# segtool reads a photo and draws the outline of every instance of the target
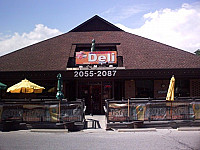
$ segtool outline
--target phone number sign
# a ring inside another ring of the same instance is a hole
[[[74,71],[74,76],[75,78],[82,77],[90,78],[91,77],[115,77],[117,72],[116,70],[97,70],[99,71],[95,70],[89,70],[91,71],[86,70],[88,71]]]

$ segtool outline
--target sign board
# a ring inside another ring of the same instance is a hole
[[[30,104],[26,103],[28,104],[19,104],[21,105],[14,104],[4,105],[0,105],[0,122],[2,122],[2,120],[22,120],[25,122],[44,122],[42,121],[51,122],[57,122],[59,118],[58,117],[59,108],[58,104]],[[71,101],[72,102],[69,102],[61,104],[61,110],[60,110],[63,121],[72,122],[82,122],[83,120],[83,115],[84,103],[83,101],[79,101],[75,102]]]
[[[90,71],[86,70],[84,71],[74,71],[74,76],[75,78],[80,77],[87,77],[85,78],[94,77],[115,77],[117,72],[116,70],[88,70]]]
[[[111,100],[107,101],[106,100],[107,112],[107,122],[120,122],[141,121],[150,121],[178,120],[187,120],[200,119],[200,103],[198,102],[180,102],[182,101],[172,103],[164,101],[162,102],[155,102],[157,103],[151,102],[143,102],[139,103],[139,102],[136,103],[132,100],[128,105],[128,101],[122,100],[123,101],[115,100],[113,101]]]
[[[116,64],[117,62],[117,52],[115,51],[101,51],[89,52],[79,51],[81,52],[76,52],[76,64],[104,64],[106,63],[111,64]]]
[[[108,114],[107,118],[109,122],[125,122],[129,120],[129,121],[138,120],[143,120],[141,121],[145,120],[145,114],[146,108],[145,104],[141,104],[131,103],[128,105],[128,103],[121,103],[123,104],[115,103],[109,103],[108,108],[109,106],[108,110]],[[128,112],[128,108],[129,106],[129,110]]]

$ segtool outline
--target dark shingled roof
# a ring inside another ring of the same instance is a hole
[[[116,30],[118,28],[97,16],[95,16],[87,21],[76,28],[67,33],[61,35],[38,43],[21,49],[6,55],[0,57],[0,71],[47,71],[62,70],[66,70],[67,63],[69,58],[70,54],[72,54],[74,49],[73,46],[74,43],[91,43],[92,39],[95,39],[96,43],[121,43],[117,47],[118,52],[118,56],[123,56],[123,65],[128,69],[151,69],[190,68],[200,68],[200,57],[188,52],[157,42],[148,39],[132,34],[126,32],[121,30]],[[99,25],[95,24],[96,20]],[[104,27],[102,29],[101,23]]]
[[[95,16],[86,21],[78,26],[71,30],[70,32],[82,32],[97,31],[123,31],[123,30],[115,26],[109,22],[100,17],[96,15]]]

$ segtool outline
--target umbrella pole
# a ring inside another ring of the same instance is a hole
[[[130,105],[129,107],[130,103],[129,105],[130,102],[128,98],[128,120],[129,122],[130,114]]]
[[[172,121],[172,100],[171,102],[171,106],[170,111],[171,119]]]
[[[59,123],[60,121],[60,99],[59,101]]]
[[[174,86],[175,86],[173,82],[172,87],[171,100],[171,111],[170,109],[171,113],[171,121],[173,119],[172,116],[172,109],[173,111],[172,103],[174,100]]]

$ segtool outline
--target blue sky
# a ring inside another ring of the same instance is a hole
[[[170,35],[168,31],[167,36],[176,37],[177,40],[180,34],[185,35],[190,28],[194,26],[200,25],[196,17],[199,17],[200,11],[200,4],[199,0],[92,0],[72,0],[74,1],[66,0],[0,0],[0,56],[23,47],[40,41],[60,34],[65,33],[72,29],[83,22],[97,14],[112,23],[129,32],[136,34],[179,48],[192,52],[200,48],[200,41],[197,39],[188,39],[196,42],[192,43],[192,44],[197,46],[189,47],[181,47],[181,42],[177,45],[172,42],[170,43],[170,38],[159,41],[161,38],[166,36],[166,32],[161,34],[155,31],[155,35],[147,34],[148,32],[152,31],[152,28],[161,28],[160,32],[163,32],[161,27],[163,22],[161,18],[168,15],[167,19],[169,19],[168,23],[170,22],[174,23],[170,19],[177,15],[181,16],[181,20],[176,23],[181,25],[184,29],[183,33],[180,28],[174,25],[170,28],[166,30],[173,30]],[[193,38],[197,36],[190,33],[188,38],[192,36]],[[158,19],[158,25],[152,22]],[[189,26],[186,31],[185,24],[191,23],[187,26]],[[195,32],[200,32],[200,29],[195,29]],[[178,33],[173,29],[177,28]],[[194,16],[196,19],[192,19],[192,23],[191,20]],[[181,15],[182,12],[185,15]],[[177,22],[175,18],[174,22]]]

